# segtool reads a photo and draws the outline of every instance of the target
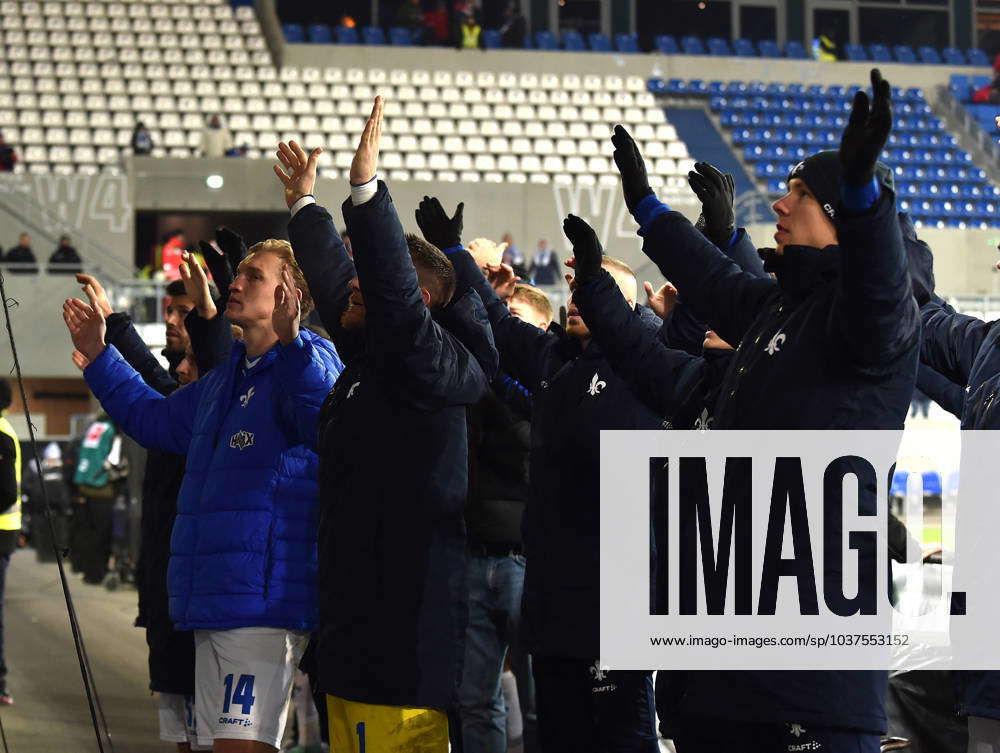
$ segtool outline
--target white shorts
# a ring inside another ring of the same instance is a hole
[[[194,630],[196,658],[195,673],[196,696],[195,709],[199,745],[211,745],[214,739],[234,739],[259,741],[278,748],[284,731],[295,669],[305,649],[308,639],[307,633],[276,628],[250,627],[227,630]]]
[[[196,714],[194,708],[194,696],[169,693],[160,693],[158,713],[159,717],[159,735],[161,740],[178,743],[188,743],[192,750],[211,750],[211,746],[201,746],[197,745],[196,722]]]

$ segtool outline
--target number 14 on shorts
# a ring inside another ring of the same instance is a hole
[[[241,674],[236,682],[234,688],[234,674],[227,674],[224,679],[225,683],[223,713],[230,713],[230,706],[240,706],[242,715],[250,715],[255,698],[253,694],[255,675]]]

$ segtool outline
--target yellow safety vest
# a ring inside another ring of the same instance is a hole
[[[0,415],[0,432],[12,438],[15,449],[15,473],[17,496],[14,506],[7,512],[0,516],[0,531],[21,531],[21,481],[22,477],[21,456],[21,450],[17,435],[13,427],[4,415]]]

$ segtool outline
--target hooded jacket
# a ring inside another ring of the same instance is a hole
[[[184,478],[179,494],[168,569],[169,612],[177,629],[227,629],[250,626],[310,630],[316,625],[316,540],[317,500],[315,439],[320,405],[343,366],[331,343],[304,329],[287,347],[277,343],[246,370],[244,343],[236,342],[227,363],[214,369],[203,378],[164,397],[148,386],[111,344],[83,372],[92,391],[123,430],[145,447],[187,455]]]
[[[289,222],[289,234],[323,322],[348,364],[323,405],[319,429],[320,539],[320,625],[316,655],[319,690],[347,700],[378,705],[449,708],[460,679],[466,622],[465,535],[463,512],[468,494],[466,408],[481,399],[498,362],[482,304],[473,291],[458,290],[449,305],[432,313],[423,302],[403,230],[386,186],[381,182],[374,197],[357,207],[347,201],[342,209],[355,254],[352,262],[327,210],[313,203],[300,209]],[[366,308],[364,329],[346,330],[339,325],[349,297],[348,281],[358,277]]]

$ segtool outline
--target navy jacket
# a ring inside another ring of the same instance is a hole
[[[863,213],[838,218],[839,247],[813,248],[791,245],[765,265],[778,279],[762,279],[741,271],[677,212],[661,213],[639,232],[645,235],[644,251],[676,286],[686,302],[710,312],[712,327],[728,343],[740,346],[730,361],[714,410],[714,429],[902,429],[913,392],[920,336],[918,312],[912,295],[904,247],[891,192],[884,190],[875,206]],[[884,699],[887,682],[886,672],[728,672],[711,670],[687,674],[681,711],[689,715],[763,722],[801,722],[881,732],[885,729]],[[839,536],[839,527],[828,524],[828,534]]]
[[[315,204],[302,208],[289,223],[289,236],[323,321],[348,365],[323,405],[319,430],[320,480],[319,575],[320,625],[316,655],[320,691],[366,704],[448,708],[460,678],[466,621],[466,545],[463,512],[468,493],[466,407],[477,402],[487,389],[487,373],[496,370],[497,357],[481,302],[473,291],[458,292],[450,305],[432,315],[421,298],[403,230],[386,186],[380,183],[376,196],[360,206],[345,202],[343,212],[356,257],[350,260],[328,211]],[[363,330],[345,331],[339,324],[349,296],[348,282],[356,276],[360,281],[366,314]]]
[[[525,638],[532,653],[543,656],[562,656],[594,661],[599,655],[599,488],[600,472],[599,433],[601,429],[661,428],[666,420],[641,402],[615,374],[595,342],[583,351],[578,341],[554,323],[547,333],[514,317],[486,281],[472,257],[463,249],[451,255],[460,279],[478,290],[486,305],[503,368],[533,395],[530,464],[531,489],[523,528],[523,544],[527,562],[523,608]],[[647,332],[655,338],[658,326],[650,323]]]

